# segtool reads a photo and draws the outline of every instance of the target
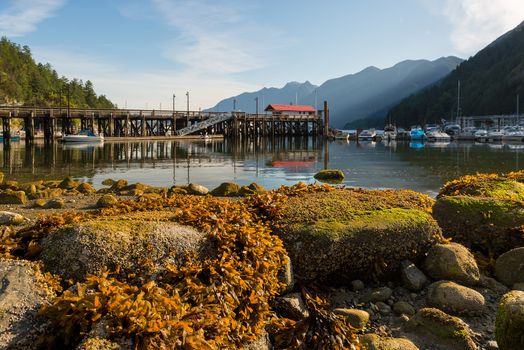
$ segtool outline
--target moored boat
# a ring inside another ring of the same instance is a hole
[[[412,128],[410,131],[410,139],[413,140],[424,140],[426,137],[426,135],[422,128],[418,127],[412,127]]]
[[[365,129],[367,130],[363,130],[358,136],[358,140],[361,141],[372,141],[375,139],[376,135],[376,131],[373,129]]]
[[[396,140],[397,136],[397,131],[395,126],[390,124],[389,124],[385,126],[384,131],[384,140],[389,141]]]
[[[104,139],[103,135],[99,135],[95,134],[90,130],[88,129],[84,129],[77,134],[67,135],[62,136],[61,141],[66,142],[102,142],[105,140]]]

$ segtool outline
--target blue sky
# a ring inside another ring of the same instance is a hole
[[[185,109],[185,91],[191,91],[191,109],[210,107],[223,98],[243,92],[256,90],[265,86],[281,86],[290,81],[310,81],[317,85],[328,79],[356,72],[370,65],[384,68],[406,59],[432,59],[452,55],[467,58],[497,37],[524,20],[524,1],[520,0],[315,0],[68,0],[0,0],[0,34],[22,45],[29,45],[37,61],[50,62],[61,75],[92,80],[98,93],[104,93],[121,107],[140,108],[171,108],[172,94],[177,94],[177,106]]]

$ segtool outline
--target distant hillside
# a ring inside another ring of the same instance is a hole
[[[76,79],[70,80],[64,77],[59,77],[58,73],[48,64],[35,63],[29,47],[15,44],[4,37],[0,39],[0,104],[38,105],[43,106],[60,105],[60,91],[62,91],[62,105],[67,104],[67,90],[69,86],[71,107],[113,108],[114,104],[103,95],[97,95],[92,84],[89,80],[85,82]]]
[[[305,83],[291,82],[287,84],[282,88],[264,88],[256,92],[244,93],[237,96],[231,97],[223,100],[213,107],[208,109],[208,111],[233,111],[234,100],[236,100],[236,110],[252,113],[256,112],[256,103],[255,98],[259,97],[259,112],[263,111],[266,106],[271,103],[280,104],[295,104],[297,101],[300,105],[304,103],[304,98],[312,93],[318,87],[307,81]]]
[[[273,88],[265,88],[256,92],[242,94],[222,101],[209,110],[218,111],[229,111],[233,109],[233,99],[237,101],[237,109],[248,112],[255,112],[255,97],[259,97],[260,106],[272,103],[294,103],[312,105],[317,101],[317,108],[322,108],[322,103],[325,99],[329,102],[331,127],[343,128],[347,124],[363,118],[372,118],[362,123],[378,123],[383,127],[383,120],[389,108],[411,94],[440,80],[456,67],[462,60],[456,57],[445,57],[434,61],[422,60],[410,60],[401,62],[392,67],[385,69],[369,67],[357,73],[329,80],[318,87],[308,82],[302,83],[289,83],[281,89]],[[362,124],[360,120],[357,124]]]
[[[457,104],[457,81],[461,81],[461,115],[513,114],[516,110],[516,97],[518,93],[524,99],[524,22],[513,30],[505,34],[459,66],[443,80],[434,86],[409,97],[390,110],[389,117],[399,125],[406,126],[417,124],[433,123],[443,118],[448,120],[456,114]]]

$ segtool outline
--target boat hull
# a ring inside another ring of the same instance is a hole
[[[96,143],[103,142],[104,138],[101,136],[91,136],[71,135],[66,135],[61,138],[62,143],[63,142],[72,142],[85,143]]]

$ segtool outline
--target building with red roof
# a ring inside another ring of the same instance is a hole
[[[316,114],[316,110],[313,106],[301,105],[293,105],[275,104],[271,104],[266,107],[265,111],[270,112],[277,115],[279,114],[296,115],[312,115]]]

